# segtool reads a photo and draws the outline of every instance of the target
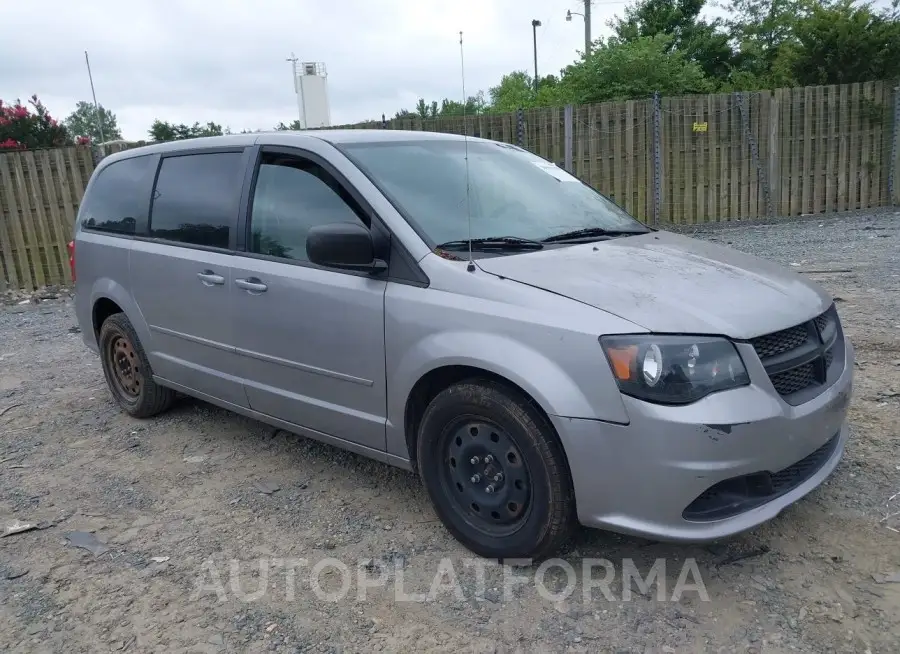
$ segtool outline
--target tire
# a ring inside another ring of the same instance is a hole
[[[108,317],[101,326],[99,340],[100,358],[107,384],[114,398],[124,411],[135,418],[150,418],[170,408],[175,398],[174,391],[155,383],[152,378],[153,373],[144,350],[132,325],[124,313],[117,313]],[[131,371],[131,376],[123,372],[123,368]]]
[[[573,487],[563,449],[554,429],[533,403],[513,390],[495,381],[474,379],[455,384],[439,393],[425,409],[418,436],[417,457],[421,477],[438,516],[454,537],[476,555],[496,559],[527,559],[534,562],[558,552],[568,544],[577,524]]]

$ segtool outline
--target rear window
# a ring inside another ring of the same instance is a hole
[[[236,227],[238,205],[243,173],[243,155],[238,152],[219,152],[163,157],[154,192],[150,218],[150,233],[152,237],[193,245],[221,248],[228,248],[231,233]]]
[[[82,228],[98,231],[132,235],[135,231],[138,216],[145,214],[150,200],[150,186],[156,157],[148,155],[125,159],[110,164],[101,170],[91,186],[83,201],[79,216]]]

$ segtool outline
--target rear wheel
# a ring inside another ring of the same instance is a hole
[[[130,415],[137,418],[149,418],[162,412],[170,407],[175,397],[174,391],[156,384],[152,378],[153,374],[145,353],[134,329],[124,313],[117,313],[106,318],[101,327],[99,339],[99,346],[104,374],[109,388],[115,400]]]
[[[488,558],[537,560],[553,554],[567,543],[576,525],[572,484],[561,445],[552,427],[533,403],[513,390],[493,381],[473,380],[456,384],[439,393],[427,407],[420,428],[417,457],[424,484],[439,517],[452,534],[471,551]]]

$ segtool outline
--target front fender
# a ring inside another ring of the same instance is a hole
[[[509,336],[492,332],[458,330],[432,334],[411,345],[405,344],[393,370],[389,370],[388,449],[390,453],[405,457],[409,456],[404,432],[406,402],[414,386],[423,376],[436,369],[448,366],[468,366],[488,371],[517,385],[530,395],[547,414],[628,423],[625,408],[617,389],[610,393],[601,393],[603,375],[598,374],[591,398],[585,393],[584,384],[580,384],[555,361],[537,349]]]

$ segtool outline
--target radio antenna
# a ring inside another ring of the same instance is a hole
[[[467,267],[467,272],[475,272],[476,268],[474,263],[472,251],[472,236],[471,219],[470,196],[469,169],[468,146],[468,133],[466,121],[466,114],[467,98],[465,88],[465,71],[463,41],[463,32],[460,30],[459,35],[461,70],[462,89],[463,99],[462,108],[464,139],[465,163],[465,179],[466,183],[465,190],[466,213],[468,237],[468,249],[469,259]]]

